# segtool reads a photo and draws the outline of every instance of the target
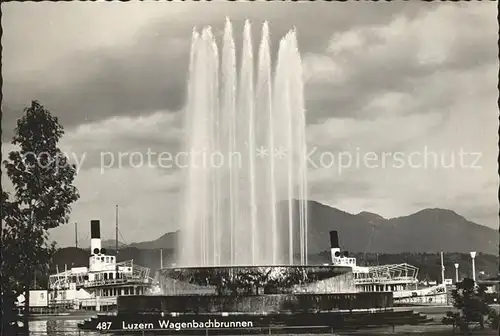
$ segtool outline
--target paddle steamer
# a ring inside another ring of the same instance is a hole
[[[91,249],[88,267],[76,267],[49,276],[48,307],[102,311],[108,311],[116,309],[118,296],[144,295],[154,291],[155,282],[150,276],[150,269],[134,264],[133,260],[117,262],[116,256],[107,254],[106,249],[101,247],[100,228],[100,220],[91,220]]]

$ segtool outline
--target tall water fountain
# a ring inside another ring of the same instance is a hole
[[[299,251],[301,264],[307,264],[307,184],[306,147],[302,67],[295,30],[291,30],[280,41],[274,67],[272,61],[268,23],[263,23],[261,40],[257,57],[254,57],[250,22],[245,22],[242,42],[241,61],[237,62],[237,53],[231,23],[227,19],[221,43],[217,43],[212,29],[208,27],[199,32],[195,28],[192,38],[189,74],[188,97],[185,113],[186,138],[185,149],[189,157],[186,171],[186,185],[178,260],[178,265],[190,267],[233,265],[282,265],[294,263],[294,251]]]
[[[167,313],[169,323],[187,323],[181,332],[207,335],[210,329],[189,326],[194,317],[197,322],[223,321],[228,322],[251,321],[250,329],[236,325],[213,330],[217,334],[234,334],[235,326],[240,334],[271,333],[270,327],[283,331],[291,329],[292,333],[311,332],[312,326],[327,327],[329,333],[334,329],[367,323],[362,314],[352,314],[354,310],[392,307],[392,292],[357,293],[351,266],[339,264],[307,265],[307,211],[306,152],[302,68],[294,30],[280,40],[275,66],[271,66],[268,25],[264,23],[257,61],[253,55],[250,23],[245,22],[240,64],[236,65],[236,51],[231,24],[227,21],[220,52],[210,27],[193,33],[190,65],[188,102],[186,109],[186,148],[190,161],[186,171],[185,205],[177,265],[157,270],[156,278],[162,295],[135,296],[120,296],[117,301],[117,311],[111,330],[122,330],[125,320],[147,326],[152,330],[166,330],[162,323]],[[329,235],[332,255],[340,251],[337,233]],[[294,251],[300,253],[300,263],[294,264]]]

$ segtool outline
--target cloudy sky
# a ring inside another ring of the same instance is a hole
[[[3,3],[3,118],[2,152],[11,149],[9,144],[15,122],[32,99],[37,99],[61,120],[67,132],[61,144],[63,150],[81,163],[76,181],[82,197],[73,207],[71,222],[78,221],[80,240],[88,238],[88,224],[91,219],[101,219],[103,237],[113,239],[115,203],[120,205],[120,228],[125,242],[150,240],[179,227],[177,211],[183,186],[179,170],[145,166],[133,169],[125,160],[120,167],[116,161],[112,168],[102,169],[101,153],[140,152],[177,152],[183,137],[182,110],[184,106],[191,35],[194,26],[212,25],[217,36],[221,34],[226,16],[233,20],[236,36],[241,35],[244,19],[251,19],[256,37],[262,22],[269,21],[274,50],[279,37],[296,26],[304,70],[308,146],[320,153],[333,153],[337,163],[331,167],[309,167],[310,198],[352,213],[371,211],[388,218],[410,214],[424,208],[449,208],[480,224],[494,228],[498,227],[497,131],[498,127],[497,90],[497,11],[495,2],[451,3],[258,3]],[[52,237],[63,246],[73,243],[73,224],[53,230]],[[338,158],[348,152],[363,162],[338,171]],[[366,155],[376,158],[365,164]]]

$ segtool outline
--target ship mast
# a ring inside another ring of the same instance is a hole
[[[160,249],[160,268],[163,269],[163,249]]]
[[[118,251],[118,205],[116,205],[116,212],[115,217],[116,221],[115,240],[115,248],[116,254],[117,256],[119,252]]]
[[[441,262],[441,272],[442,284],[446,283],[445,282],[445,272],[444,261],[443,252],[442,250],[440,254]]]
[[[77,222],[75,222],[75,247],[78,248],[78,233],[77,226]]]

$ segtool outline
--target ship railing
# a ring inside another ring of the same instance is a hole
[[[333,261],[333,265],[340,266],[356,266],[356,258],[339,257],[335,257]]]
[[[73,274],[69,271],[66,272],[52,275],[49,276],[49,288],[54,289],[70,289],[70,284],[74,283],[77,287],[82,285],[85,281],[85,274],[79,273]]]
[[[117,279],[99,280],[89,281],[87,280],[83,281],[79,281],[75,284],[77,289],[79,288],[88,286],[89,287],[108,285],[114,285],[130,283],[141,283],[146,284],[153,283],[153,279],[145,277],[137,277],[128,277],[124,279]],[[70,288],[70,283],[66,283],[62,282],[62,283],[53,284],[49,287],[54,290],[62,290]]]
[[[127,280],[125,279],[117,279],[115,280],[102,280],[88,281],[86,284],[86,286],[98,286],[105,285],[122,284],[127,283]]]
[[[395,278],[387,277],[371,277],[369,278],[359,278],[355,279],[355,283],[363,284],[366,283],[413,283],[418,282],[418,280],[412,277],[393,277]]]
[[[376,277],[372,277],[370,278],[359,278],[355,279],[355,282],[362,283],[382,282],[401,282],[414,283],[418,282],[418,280],[414,278],[410,277],[404,278],[390,278]]]
[[[447,291],[446,286],[442,285],[438,285],[433,287],[421,289],[406,290],[395,293],[394,298],[420,297],[421,296],[437,296],[442,295],[447,293]]]
[[[400,278],[406,278],[410,277],[416,279],[418,274],[418,268],[408,264],[405,263],[401,264],[395,264],[372,266],[368,267],[369,272],[369,276],[373,278],[389,278],[393,279]]]
[[[148,284],[153,282],[152,279],[148,278],[134,277],[129,277],[122,279],[102,280],[88,281],[85,286],[91,286],[89,287],[95,286],[112,285],[116,285],[130,283],[135,283],[140,282],[138,283]]]

